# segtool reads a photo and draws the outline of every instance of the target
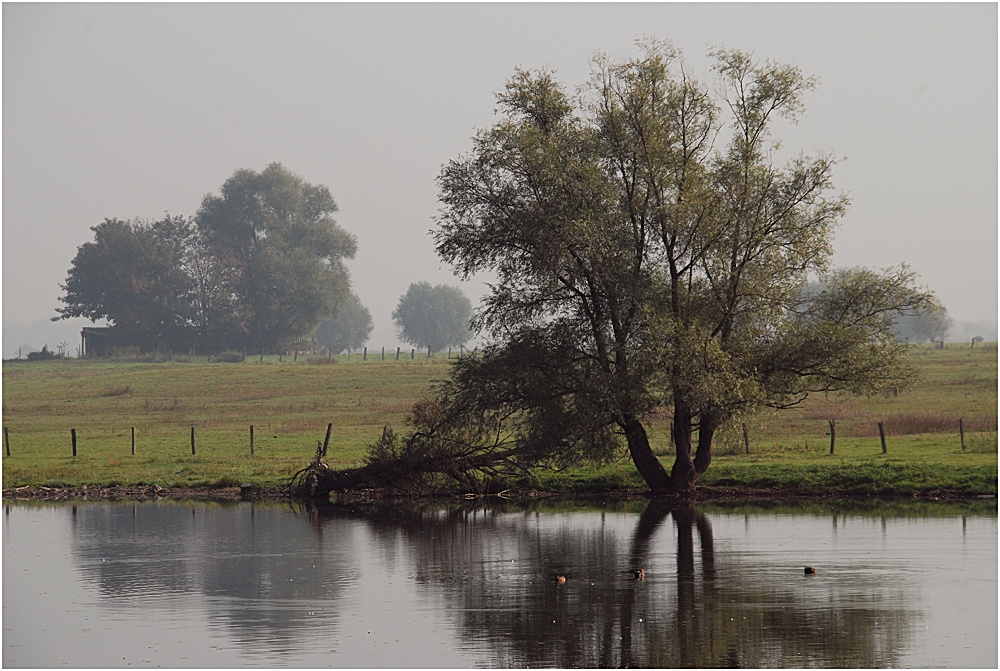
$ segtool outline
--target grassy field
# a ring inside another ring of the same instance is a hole
[[[3,425],[8,435],[10,456],[3,455],[3,487],[155,484],[166,487],[218,487],[250,482],[269,487],[280,485],[307,463],[332,423],[328,462],[337,468],[359,465],[369,443],[378,438],[385,424],[402,429],[408,410],[434,380],[448,376],[445,356],[362,361],[356,354],[350,358],[251,359],[238,365],[194,360],[156,363],[74,360],[40,362],[8,361],[3,362]],[[875,400],[816,395],[796,409],[757,416],[746,421],[750,447],[747,455],[740,422],[721,434],[713,464],[702,480],[705,485],[863,494],[889,494],[959,491],[969,494],[997,493],[997,349],[995,344],[972,348],[958,345],[942,350],[915,346],[910,354],[922,377],[916,388]],[[625,458],[610,466],[541,474],[520,486],[574,492],[643,486],[630,461]],[[666,466],[671,464],[668,415],[650,422],[651,439]],[[886,428],[888,452],[883,455],[877,426],[880,420]],[[836,421],[836,450],[830,455],[829,422]],[[961,450],[959,418],[965,429],[966,450]],[[72,456],[71,432],[76,429],[77,457]],[[254,426],[254,455],[250,453],[250,426]],[[191,446],[191,429],[195,430],[195,454]]]

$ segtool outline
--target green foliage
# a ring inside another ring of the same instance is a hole
[[[224,287],[238,298],[236,309],[247,316],[245,320],[229,319],[245,326],[237,332],[224,332],[215,336],[230,345],[254,351],[269,350],[311,334],[323,318],[333,315],[348,298],[349,278],[343,260],[355,256],[356,240],[336,224],[331,215],[338,209],[326,186],[310,184],[277,163],[272,163],[261,173],[240,169],[223,184],[220,195],[206,195],[195,218],[198,229],[205,237],[212,257],[237,269]]]
[[[339,353],[346,349],[358,350],[364,346],[373,328],[373,320],[370,312],[361,302],[360,298],[352,291],[338,313],[334,317],[321,322],[314,335],[316,342],[334,353]]]
[[[153,224],[108,219],[93,228],[95,239],[79,247],[65,282],[59,318],[82,317],[107,320],[114,328],[117,343],[145,351],[162,350],[211,352],[233,347],[250,351],[272,350],[311,335],[321,320],[335,314],[348,298],[349,280],[344,258],[353,258],[357,242],[331,218],[337,207],[327,188],[311,184],[274,162],[261,173],[239,169],[221,188],[221,195],[207,195],[194,219],[168,215]]]
[[[595,57],[590,81],[571,99],[550,72],[517,70],[497,98],[501,120],[475,136],[471,153],[447,164],[439,178],[442,209],[435,236],[438,253],[464,277],[487,270],[498,278],[474,324],[493,338],[482,363],[459,367],[443,398],[449,411],[504,415],[519,433],[514,442],[530,453],[538,435],[582,455],[610,441],[593,439],[612,431],[624,436],[635,465],[653,491],[685,492],[709,466],[714,431],[737,415],[763,407],[792,407],[816,391],[871,394],[904,387],[909,377],[901,347],[892,336],[893,318],[922,308],[931,298],[913,287],[913,275],[904,267],[882,271],[828,269],[832,232],[849,201],[832,190],[833,156],[798,156],[783,167],[772,164],[772,127],[778,118],[796,121],[815,82],[793,66],[757,61],[751,54],[725,49],[713,52],[719,95],[693,78],[670,43],[646,40],[638,57],[620,62],[603,55]],[[671,409],[677,455],[669,476],[652,453],[643,419],[661,408]],[[824,289],[816,294],[806,290],[810,274],[820,276]],[[563,365],[554,368],[534,352],[545,350]],[[698,452],[692,457],[692,431],[698,432]],[[488,378],[491,398],[479,390]],[[537,393],[543,381],[553,392]]]
[[[184,250],[170,244],[174,239],[160,234],[164,229],[183,226],[183,221],[166,215],[164,219],[154,224],[108,219],[92,228],[95,241],[85,243],[79,247],[62,288],[66,294],[58,299],[66,305],[56,311],[61,315],[54,320],[85,316],[93,321],[107,320],[130,342],[149,350],[168,342],[180,350],[187,345],[185,330],[193,316],[188,298],[192,290],[190,278],[182,271],[180,256]]]
[[[433,351],[440,351],[446,347],[462,345],[471,338],[470,322],[472,315],[472,304],[459,288],[445,285],[433,286],[427,282],[418,282],[411,285],[402,297],[392,315],[399,336],[403,341],[421,348],[429,348]]]

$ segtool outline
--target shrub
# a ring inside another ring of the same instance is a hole
[[[48,350],[46,345],[43,345],[43,347],[40,351],[34,352],[29,352],[27,356],[28,361],[50,360],[52,359],[61,358],[61,355],[58,355]]]

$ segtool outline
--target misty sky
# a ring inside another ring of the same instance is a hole
[[[371,347],[398,345],[390,313],[411,282],[460,283],[434,253],[429,232],[438,208],[436,178],[443,164],[470,149],[473,132],[494,122],[495,96],[516,66],[552,68],[570,89],[586,80],[595,50],[623,58],[637,54],[633,41],[644,34],[672,40],[700,79],[712,81],[707,53],[714,45],[753,51],[758,57],[793,63],[821,80],[799,125],[776,129],[787,152],[829,151],[845,159],[834,171],[835,183],[853,202],[835,237],[835,265],[882,267],[907,261],[939,296],[956,320],[997,323],[997,4],[574,4],[3,4],[3,356],[10,356],[22,342],[77,342],[81,320],[48,325],[77,246],[92,239],[91,227],[108,217],[154,219],[165,213],[189,215],[239,167],[259,171],[275,160],[312,183],[328,185],[339,206],[338,223],[358,237],[359,253],[351,265],[354,288],[375,318]],[[461,285],[475,302],[485,289],[481,281]]]

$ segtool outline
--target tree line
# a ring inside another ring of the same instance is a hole
[[[362,346],[373,328],[371,314],[352,290],[346,261],[355,258],[357,239],[335,222],[336,203],[327,186],[311,184],[275,162],[261,172],[239,169],[222,185],[219,193],[206,195],[194,217],[167,214],[155,222],[109,218],[92,228],[95,238],[79,247],[61,289],[57,320],[78,317],[107,321],[113,328],[115,342],[149,351],[159,350],[207,353],[224,351],[271,352],[314,337],[317,343],[337,352]],[[470,338],[471,305],[458,288],[417,283],[402,297],[394,317],[402,339],[417,346],[436,348],[462,344]]]

